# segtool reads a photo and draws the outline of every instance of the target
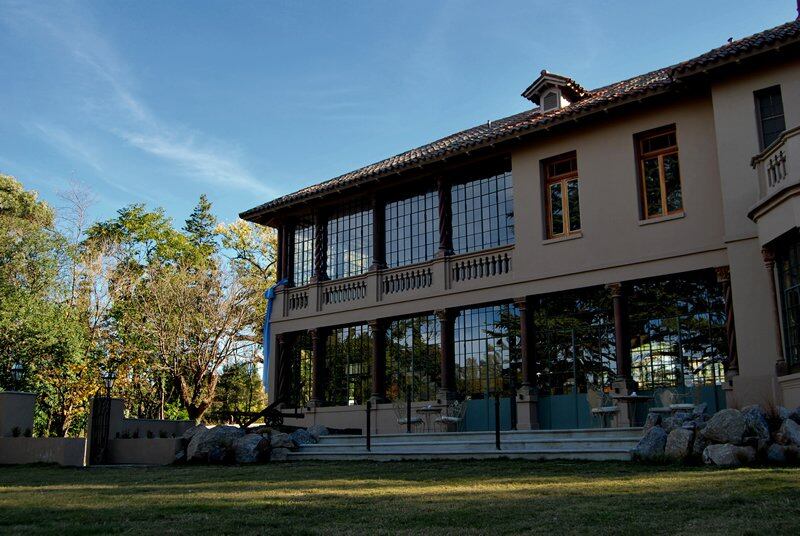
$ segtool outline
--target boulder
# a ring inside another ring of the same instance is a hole
[[[790,463],[796,463],[800,458],[800,447],[792,445],[781,445],[774,442],[767,451],[767,460],[771,463],[781,464]]]
[[[789,413],[788,418],[799,424],[800,424],[800,406]]]
[[[288,449],[296,447],[289,434],[284,433],[280,432],[273,431],[269,436],[270,446],[273,450],[276,449],[284,448]]]
[[[270,451],[270,461],[286,461],[290,452],[289,448],[275,448]]]
[[[790,419],[786,419],[782,424],[776,436],[778,442],[785,445],[789,445],[800,446],[800,425]]]
[[[705,464],[729,467],[733,467],[755,462],[756,452],[755,448],[747,446],[740,446],[729,444],[712,444],[707,446],[703,452],[703,461]]]
[[[258,426],[251,427],[247,429],[247,433],[250,434],[268,435],[272,430],[271,426],[265,425],[260,425]]]
[[[777,413],[777,415],[780,420],[780,421],[784,421],[789,418],[791,414],[790,410],[782,406],[778,406]]]
[[[187,441],[187,442],[191,440],[198,432],[204,432],[209,429],[205,425],[199,424],[187,429],[184,433],[180,436]]]
[[[330,434],[329,430],[323,425],[318,424],[307,428],[307,432],[311,435],[315,442],[319,441],[320,437],[326,436]]]
[[[220,445],[215,445],[209,452],[207,458],[207,463],[220,464],[225,464],[233,462],[233,453],[231,449],[224,447]]]
[[[290,438],[296,445],[300,445],[312,443],[316,443],[313,437],[307,430],[303,429],[298,429],[290,434]]]
[[[649,461],[657,460],[663,457],[668,435],[666,431],[661,427],[655,426],[650,429],[642,438],[632,452],[634,459]]]
[[[675,417],[670,416],[663,419],[661,427],[668,433],[675,429],[680,427],[683,424],[674,418]]]
[[[228,458],[226,451],[231,450],[234,441],[246,433],[240,428],[232,426],[218,426],[206,430],[206,431],[194,434],[187,448],[187,460],[194,462],[221,462]]]
[[[643,434],[646,434],[652,427],[656,426],[660,426],[662,423],[662,418],[661,414],[655,413],[648,413],[643,428]]]
[[[701,433],[696,433],[692,446],[691,456],[694,460],[698,461],[702,461],[705,448],[708,446],[708,443]]]
[[[685,460],[692,452],[692,441],[695,435],[693,430],[685,428],[676,428],[669,433],[665,445],[664,455],[668,458],[675,460]]]
[[[248,434],[234,440],[232,446],[235,462],[244,464],[249,463],[255,463],[263,460],[269,448],[269,441],[260,435],[254,434]]]
[[[712,443],[729,444],[740,444],[745,433],[746,429],[746,422],[741,412],[735,409],[726,409],[720,411],[713,416],[708,422],[702,433],[706,440]]]
[[[769,440],[770,436],[769,428],[764,411],[757,405],[752,405],[746,407],[741,410],[741,413],[744,418],[746,425],[745,435],[755,437],[761,440]]]

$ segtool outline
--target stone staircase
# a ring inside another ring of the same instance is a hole
[[[501,432],[501,450],[496,449],[494,432],[423,433],[378,435],[371,438],[371,451],[366,451],[366,436],[346,435],[323,436],[319,443],[303,445],[299,450],[288,455],[290,460],[377,460],[381,461],[404,460],[514,458],[533,459],[610,460],[631,460],[630,452],[636,445],[642,434],[642,428],[616,428],[606,429],[507,431]]]

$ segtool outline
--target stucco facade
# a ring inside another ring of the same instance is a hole
[[[727,404],[740,406],[750,403],[800,405],[800,383],[785,365],[781,293],[769,252],[777,240],[798,227],[800,204],[792,189],[800,185],[794,162],[800,167],[800,139],[792,128],[800,126],[800,62],[797,58],[798,23],[788,23],[773,43],[751,45],[744,40],[704,55],[702,70],[697,68],[698,58],[670,69],[664,80],[626,97],[580,114],[578,108],[605,90],[586,91],[569,78],[554,77],[577,102],[541,114],[540,123],[553,113],[554,123],[480,145],[350,186],[344,183],[325,193],[303,193],[304,199],[246,212],[242,217],[280,229],[282,247],[281,276],[292,275],[291,230],[303,218],[313,216],[323,229],[316,229],[315,274],[325,267],[325,219],[318,216],[353,199],[363,199],[373,210],[372,268],[356,276],[331,280],[317,276],[306,285],[279,288],[271,321],[270,394],[290,388],[280,383],[288,353],[284,336],[371,321],[374,336],[392,319],[437,312],[443,320],[448,312],[487,304],[516,303],[520,309],[523,384],[516,399],[519,426],[535,426],[537,398],[529,368],[536,368],[536,352],[525,330],[525,311],[531,299],[554,293],[617,284],[684,273],[718,273],[725,300],[726,332],[731,338],[724,360]],[[510,169],[513,186],[513,242],[459,254],[448,251],[451,214],[439,209],[439,251],[422,262],[391,268],[384,267],[384,204],[409,192],[438,187],[440,204],[450,196],[449,186],[484,169]],[[642,180],[636,142],[638,134],[673,124],[679,158],[682,210],[667,216],[646,218],[642,208]],[[575,153],[579,182],[580,231],[561,238],[548,238],[543,161],[567,153]],[[759,123],[753,92],[780,85],[786,132],[759,157]],[[359,426],[362,405],[353,404],[351,423],[347,409],[313,409],[313,403],[303,419],[316,422],[336,413],[336,426]],[[788,153],[788,176],[778,187],[766,188],[765,176],[768,157]],[[616,349],[619,377],[613,382],[618,393],[635,388],[621,370],[630,366],[630,348]],[[622,304],[613,296],[616,337],[627,337]],[[383,343],[372,346],[372,369],[384,367]],[[446,335],[442,335],[442,379],[447,373]],[[314,383],[323,369],[314,361]],[[569,122],[558,118],[566,112],[575,115]],[[379,403],[387,388],[377,379],[380,392]],[[542,72],[546,83],[554,76]]]

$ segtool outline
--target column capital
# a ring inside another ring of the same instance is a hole
[[[768,269],[772,269],[774,265],[775,261],[775,251],[773,247],[769,246],[764,246],[761,251],[763,260],[765,265]]]
[[[369,325],[370,330],[379,330],[385,327],[387,323],[386,319],[380,318],[372,319],[367,321],[368,327]]]
[[[731,267],[727,266],[714,267],[716,278],[718,283],[730,283],[730,268]]]
[[[442,322],[447,322],[452,320],[455,318],[457,311],[451,308],[446,308],[444,309],[439,309],[434,311],[434,313],[438,319]]]
[[[529,309],[530,303],[530,296],[525,296],[521,297],[514,298],[513,302],[521,311]]]
[[[619,298],[625,296],[625,285],[621,282],[612,282],[614,283],[609,283],[605,285],[605,289],[610,293],[611,298]]]

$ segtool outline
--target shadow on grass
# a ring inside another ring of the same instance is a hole
[[[796,501],[800,471],[793,469],[753,469],[730,471],[595,462],[532,462],[513,460],[471,462],[328,463],[277,464],[253,467],[204,467],[101,469],[79,470],[44,468],[18,468],[0,473],[0,533],[112,533],[124,531],[147,533],[193,532],[218,534],[251,530],[257,533],[417,533],[462,534],[496,532],[580,532],[607,533],[701,531],[705,533],[778,531],[784,533],[800,531],[800,504]]]

